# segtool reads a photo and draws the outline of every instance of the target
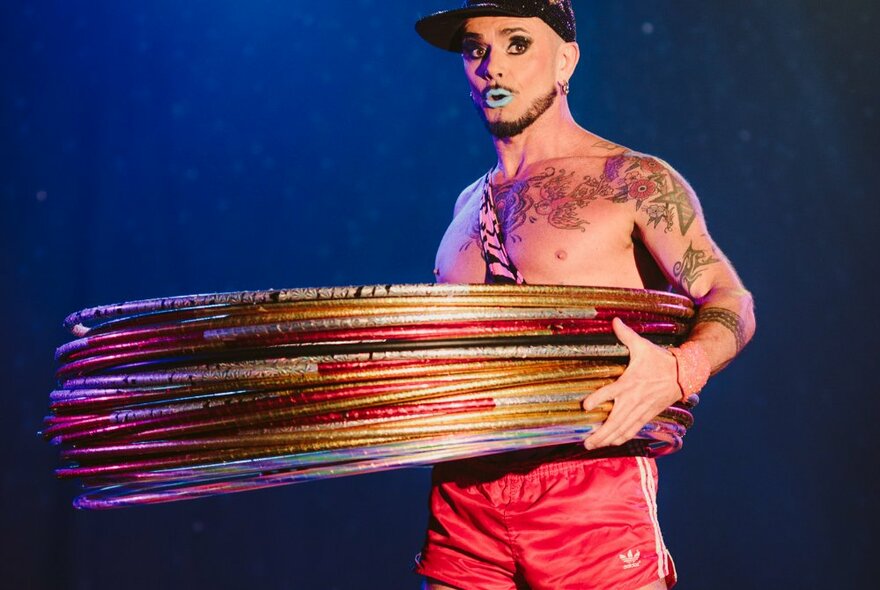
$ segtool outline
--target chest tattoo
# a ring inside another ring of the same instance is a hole
[[[546,223],[555,229],[585,232],[590,222],[584,214],[589,204],[599,199],[622,205],[633,203],[637,212],[644,215],[647,226],[667,232],[673,231],[677,225],[682,235],[686,234],[696,216],[690,197],[685,189],[659,160],[647,157],[615,156],[607,159],[602,173],[598,176],[580,173],[561,167],[546,166],[541,172],[525,178],[511,181],[494,188],[497,215],[505,240],[515,244],[523,238],[516,232],[526,224]],[[459,250],[464,251],[474,244],[480,247],[479,220],[475,212],[469,222],[466,239]]]

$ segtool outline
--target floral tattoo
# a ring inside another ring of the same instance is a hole
[[[671,233],[677,224],[682,236],[687,233],[697,216],[693,203],[686,189],[659,160],[648,157],[620,155],[607,158],[601,176],[579,175],[574,171],[548,166],[542,171],[530,177],[506,183],[494,188],[494,196],[500,225],[510,240],[516,242],[521,239],[515,231],[527,223],[535,223],[542,218],[556,229],[585,231],[590,222],[583,216],[583,210],[591,203],[601,198],[618,204],[635,203],[636,211],[645,215],[648,226]],[[476,215],[468,231],[468,239],[459,250],[465,250],[473,243],[479,244],[479,224]]]
[[[525,179],[506,183],[494,188],[494,196],[499,223],[506,234],[514,243],[522,239],[514,232],[526,223],[536,223],[540,217],[556,229],[586,231],[587,220],[579,213],[596,199],[612,195],[612,189],[603,178],[596,179],[588,174],[578,178],[575,172],[569,172],[564,168],[548,166],[542,172]],[[476,218],[469,231],[469,239],[459,250],[465,250],[473,242],[479,243],[479,224]]]
[[[615,193],[608,199],[616,203],[624,203],[635,201],[636,209],[641,211],[643,204],[647,203],[644,210],[648,218],[647,223],[655,228],[663,225],[664,231],[669,232],[674,228],[676,217],[682,236],[686,234],[696,217],[696,212],[686,189],[672,176],[664,165],[654,158],[641,157],[615,156],[607,160],[603,177],[614,184]]]

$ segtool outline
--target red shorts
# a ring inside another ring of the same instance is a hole
[[[654,460],[643,457],[620,457],[549,462],[516,472],[487,474],[478,459],[435,466],[430,504],[431,510],[426,542],[415,569],[417,573],[447,585],[468,590],[561,589],[635,589],[663,579],[671,589],[676,580],[673,564],[664,544],[657,519],[656,489],[657,473]]]

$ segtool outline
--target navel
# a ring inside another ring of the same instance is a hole
[[[555,252],[555,257],[559,260],[565,260],[567,257],[567,253],[565,250],[561,249]]]

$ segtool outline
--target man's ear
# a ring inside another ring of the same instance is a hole
[[[569,80],[572,76],[579,60],[580,54],[579,45],[575,42],[565,42],[560,45],[557,53],[558,75],[558,80]]]

